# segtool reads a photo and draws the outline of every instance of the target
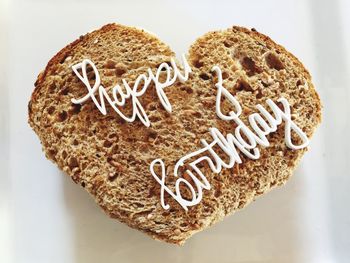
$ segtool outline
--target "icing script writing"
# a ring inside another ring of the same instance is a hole
[[[73,71],[86,87],[88,92],[86,95],[78,99],[73,98],[71,101],[75,104],[80,104],[90,99],[94,102],[96,106],[103,115],[107,114],[105,99],[113,109],[127,122],[134,122],[137,116],[143,124],[148,127],[150,126],[150,121],[143,107],[138,99],[141,96],[146,92],[151,82],[155,83],[155,88],[159,99],[164,108],[171,113],[172,107],[163,89],[174,84],[177,79],[179,79],[181,83],[187,80],[191,71],[191,69],[184,55],[182,57],[183,62],[184,74],[181,74],[173,58],[170,61],[171,66],[164,62],[157,69],[156,74],[153,74],[152,70],[148,67],[148,76],[144,74],[139,75],[135,81],[133,87],[131,88],[124,78],[122,80],[124,91],[119,84],[115,85],[112,90],[112,97],[110,97],[105,88],[101,84],[100,75],[94,63],[88,59],[84,59],[82,62],[72,66]],[[128,116],[124,115],[119,108],[125,106],[126,99],[131,99],[132,107],[132,115]],[[95,76],[95,81],[92,87],[91,87],[87,72],[87,66],[91,67]],[[162,72],[166,72],[166,80],[163,82],[160,81],[160,75]],[[94,94],[98,92],[98,98]]]
[[[175,183],[175,191],[173,191],[165,184],[166,170],[164,162],[160,159],[156,159],[151,163],[150,168],[151,173],[154,178],[161,186],[161,204],[164,209],[169,209],[170,205],[165,203],[164,195],[166,191],[173,198],[187,211],[188,207],[196,205],[202,200],[203,194],[203,189],[210,190],[211,187],[206,177],[202,172],[199,164],[206,161],[211,170],[216,174],[221,172],[222,168],[232,168],[237,163],[242,163],[238,150],[244,155],[251,159],[258,159],[260,156],[260,152],[257,146],[268,147],[270,144],[266,136],[272,132],[277,131],[277,126],[284,122],[285,124],[285,141],[288,148],[295,149],[300,149],[306,147],[309,142],[307,137],[303,131],[291,120],[290,106],[288,102],[285,98],[281,98],[277,101],[282,104],[283,109],[279,108],[276,103],[269,99],[266,102],[273,114],[261,105],[255,106],[260,113],[253,113],[248,118],[251,128],[245,125],[239,117],[243,111],[240,104],[235,97],[230,94],[228,90],[223,87],[221,70],[218,66],[214,66],[213,70],[217,75],[218,81],[215,85],[217,89],[216,102],[216,112],[218,117],[223,120],[234,122],[236,127],[234,133],[229,133],[225,136],[216,128],[209,128],[212,139],[210,143],[203,139],[201,140],[202,148],[185,156],[178,160],[174,168],[173,175],[178,178]],[[221,97],[225,97],[232,105],[235,110],[226,115],[221,112]],[[179,177],[179,168],[187,162],[189,168],[185,171],[193,183],[192,184],[183,177]],[[226,154],[229,160],[228,162],[223,161],[214,150],[215,145],[219,147]],[[190,190],[191,196],[190,200],[183,197],[180,188],[181,183]],[[298,145],[293,144],[291,136],[292,130],[298,135],[302,142]],[[160,175],[157,175],[154,168],[156,165],[160,165]],[[196,160],[189,162],[189,160],[197,157]]]
[[[219,174],[223,168],[232,169],[236,163],[243,163],[239,153],[251,159],[258,159],[260,155],[259,145],[267,148],[270,144],[267,137],[270,133],[275,132],[280,124],[284,123],[285,142],[287,147],[294,150],[302,149],[308,145],[309,141],[306,135],[291,119],[290,105],[284,97],[278,99],[281,107],[271,100],[266,100],[269,110],[260,104],[256,106],[257,112],[248,116],[249,127],[239,118],[243,111],[237,99],[223,86],[222,72],[218,66],[214,66],[212,70],[216,75],[218,80],[215,86],[217,91],[215,108],[217,116],[224,121],[232,121],[235,128],[234,133],[229,133],[225,136],[215,127],[208,128],[212,139],[209,143],[206,139],[201,139],[202,148],[184,156],[178,160],[174,167],[173,174],[176,178],[174,190],[170,189],[165,183],[166,175],[166,168],[162,159],[156,159],[151,162],[150,167],[151,174],[161,187],[160,196],[161,204],[164,209],[169,209],[170,205],[165,202],[165,191],[187,211],[189,207],[196,205],[202,200],[204,190],[211,190],[211,185],[201,170],[201,163],[206,162],[214,174]],[[150,122],[147,115],[138,98],[144,94],[152,81],[153,81],[160,102],[167,111],[171,112],[172,107],[163,89],[170,86],[178,80],[182,82],[188,80],[191,69],[185,57],[182,56],[184,74],[181,74],[174,60],[171,58],[171,66],[163,62],[157,69],[156,74],[153,74],[152,70],[148,68],[148,76],[144,74],[139,75],[132,88],[123,78],[124,91],[118,83],[112,90],[112,99],[108,94],[106,90],[102,85],[98,71],[94,63],[87,58],[72,67],[74,72],[87,88],[88,93],[79,99],[72,99],[72,103],[79,104],[91,99],[103,115],[107,113],[105,100],[125,121],[132,122],[138,117],[145,126],[150,127]],[[126,99],[131,99],[133,109],[131,116],[125,116],[119,109],[125,105]],[[226,114],[221,111],[221,104],[224,98],[235,109]],[[92,66],[95,76],[95,82],[91,87],[87,72],[87,65]],[[218,147],[228,156],[228,161],[224,161],[213,148]],[[180,186],[182,185],[187,188],[191,194],[191,198],[184,198]],[[292,130],[302,142],[297,145],[292,142]],[[189,181],[180,174],[180,167],[190,167],[184,171],[191,180]],[[163,83],[159,81],[160,73],[166,71],[166,79]],[[160,167],[160,175],[155,172],[155,166]]]

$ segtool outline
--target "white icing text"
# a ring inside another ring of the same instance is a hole
[[[173,191],[165,184],[166,172],[165,164],[162,159],[153,160],[150,166],[151,173],[155,180],[160,184],[161,188],[160,198],[163,209],[169,209],[170,205],[165,202],[164,195],[166,191],[173,198],[187,211],[189,207],[196,205],[202,200],[204,189],[209,190],[211,187],[206,177],[202,172],[199,163],[206,161],[212,171],[217,174],[224,168],[230,169],[237,163],[242,163],[239,152],[252,160],[260,158],[260,152],[257,146],[269,147],[270,143],[267,139],[267,135],[277,130],[278,125],[284,122],[285,126],[284,132],[285,136],[285,142],[287,147],[294,150],[301,149],[307,146],[309,142],[306,135],[291,119],[290,106],[288,102],[285,98],[281,98],[277,101],[282,104],[282,109],[278,107],[276,103],[269,99],[265,101],[272,113],[272,114],[260,104],[256,106],[259,113],[253,113],[248,118],[251,129],[239,118],[242,112],[240,104],[234,96],[223,86],[222,74],[219,66],[214,66],[213,70],[218,77],[218,81],[215,85],[217,89],[216,104],[216,112],[218,117],[223,120],[234,122],[236,127],[234,133],[229,133],[225,136],[216,128],[210,128],[209,131],[213,140],[209,143],[203,139],[201,140],[202,148],[183,157],[177,162],[174,168],[173,175],[178,178],[175,183],[175,190]],[[235,110],[225,114],[221,111],[221,102],[222,96],[228,100]],[[179,177],[179,168],[183,166],[187,161],[190,168],[185,171],[193,183],[192,184],[183,177]],[[181,183],[190,190],[191,196],[190,200],[183,197],[180,188]],[[229,161],[223,161],[214,150],[214,146],[218,146],[227,156]],[[293,130],[301,140],[301,144],[295,145],[292,141],[291,133]],[[156,174],[155,169],[156,164],[160,169],[160,175]],[[189,159],[197,158],[194,162]],[[208,154],[203,156],[204,152]]]
[[[94,102],[96,106],[103,115],[107,114],[105,99],[118,115],[128,122],[134,122],[137,116],[143,124],[148,127],[150,126],[150,121],[145,111],[138,98],[144,94],[152,81],[153,81],[159,99],[164,108],[171,113],[172,107],[163,89],[174,84],[177,79],[179,79],[181,83],[187,80],[191,71],[191,69],[184,55],[182,57],[183,62],[184,74],[181,74],[174,59],[171,59],[170,66],[165,62],[159,65],[155,75],[149,67],[148,70],[148,77],[146,74],[142,74],[137,77],[132,88],[129,85],[123,78],[122,81],[124,89],[118,84],[112,88],[112,97],[107,93],[106,89],[102,86],[99,73],[94,63],[88,59],[84,59],[82,62],[72,66],[73,71],[86,87],[88,93],[84,96],[78,99],[73,98],[71,101],[75,104],[80,104],[90,99]],[[119,108],[125,106],[126,100],[131,98],[132,108],[132,112],[131,116],[126,116]],[[91,87],[87,72],[87,67],[88,65],[92,67],[95,77],[95,81],[92,87]],[[166,80],[163,82],[160,81],[160,73],[165,72],[166,76]],[[98,97],[94,94],[98,91]]]

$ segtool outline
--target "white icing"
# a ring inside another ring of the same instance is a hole
[[[156,92],[161,103],[168,112],[172,111],[171,105],[164,91],[165,88],[174,84],[177,79],[183,82],[187,80],[191,71],[191,69],[184,55],[182,55],[182,58],[184,74],[182,74],[176,64],[175,60],[171,57],[171,66],[164,62],[156,69],[156,73],[155,75],[149,67],[147,71],[148,75],[142,74],[138,76],[132,88],[128,84],[125,79],[122,79],[124,89],[118,84],[112,88],[112,99],[105,89],[101,84],[100,75],[94,63],[88,59],[84,59],[82,62],[72,66],[73,71],[86,87],[88,92],[86,95],[78,99],[73,98],[71,101],[75,104],[80,104],[85,102],[90,98],[102,114],[106,116],[107,112],[105,103],[105,99],[113,109],[127,122],[134,122],[137,116],[143,124],[148,127],[150,126],[150,121],[145,111],[138,98],[144,94],[152,81],[155,85]],[[119,107],[124,107],[127,99],[131,99],[132,105],[132,116],[127,116],[123,114]],[[91,87],[89,79],[87,75],[87,67],[88,65],[92,67],[95,77],[94,85]],[[162,72],[166,72],[166,80],[162,83],[160,80],[160,75]],[[98,99],[94,94],[98,92]],[[80,74],[79,69],[82,73]]]
[[[232,169],[236,163],[242,163],[239,152],[251,159],[259,159],[260,151],[256,146],[268,147],[270,144],[266,136],[272,132],[276,131],[278,126],[283,122],[285,123],[285,142],[288,148],[295,150],[305,148],[309,142],[305,133],[291,120],[290,105],[285,98],[278,99],[284,109],[279,108],[271,99],[265,100],[272,114],[260,104],[256,106],[258,112],[248,116],[249,127],[239,118],[242,112],[241,106],[237,99],[223,86],[222,71],[217,65],[211,70],[216,73],[218,79],[215,85],[217,89],[216,102],[216,113],[219,118],[225,121],[233,121],[236,127],[234,133],[229,133],[225,136],[215,127],[209,128],[212,140],[209,144],[206,140],[201,139],[202,148],[184,156],[175,164],[173,174],[177,179],[173,190],[168,187],[165,182],[166,176],[166,168],[162,159],[154,159],[150,165],[151,174],[161,187],[160,198],[163,209],[169,209],[170,205],[165,202],[164,195],[166,191],[173,198],[187,211],[189,207],[196,205],[202,200],[204,190],[210,190],[211,186],[198,164],[206,161],[212,172],[218,174],[223,168]],[[88,91],[86,95],[78,99],[73,98],[71,103],[80,104],[91,99],[102,114],[107,115],[106,102],[127,122],[134,122],[137,116],[145,126],[150,127],[150,121],[138,98],[146,92],[151,82],[153,82],[160,102],[168,112],[172,111],[171,105],[163,89],[172,85],[178,80],[182,82],[188,80],[191,69],[184,55],[182,55],[183,69],[184,73],[182,75],[173,58],[171,60],[171,66],[164,62],[159,66],[154,74],[150,68],[147,71],[148,75],[142,74],[137,77],[132,89],[125,79],[121,79],[124,88],[118,84],[112,88],[112,98],[102,85],[98,70],[92,60],[86,59],[72,67],[73,71],[86,87]],[[229,102],[234,110],[225,115],[221,110],[221,102],[223,97]],[[124,107],[127,99],[131,99],[132,107],[132,116],[127,116],[119,109]],[[229,159],[228,164],[213,150],[215,146],[219,146]],[[181,184],[185,185],[191,193],[191,199],[189,200],[183,197],[180,188]],[[187,161],[190,168],[184,171],[191,179],[191,183],[183,177],[179,170]],[[92,66],[95,78],[92,88],[87,73],[87,65]],[[292,141],[291,132],[294,131],[303,142],[299,145],[295,145]],[[159,79],[162,72],[166,74],[166,80],[161,83]],[[154,169],[156,165],[160,165],[160,176],[157,175]]]
[[[204,147],[181,158],[176,164],[174,168],[174,176],[178,178],[175,183],[175,188],[173,192],[165,183],[166,173],[165,165],[162,159],[155,159],[150,165],[150,170],[151,174],[161,187],[161,204],[164,209],[169,209],[170,205],[165,203],[164,194],[166,192],[173,198],[187,211],[188,207],[196,205],[202,200],[203,194],[203,189],[209,190],[211,187],[207,179],[198,166],[200,162],[207,162],[213,173],[221,173],[222,167],[230,169],[237,163],[242,163],[237,147],[242,154],[251,159],[258,159],[260,156],[260,152],[257,146],[268,147],[270,144],[266,136],[272,132],[276,131],[278,126],[284,121],[285,125],[285,142],[288,148],[295,150],[305,148],[309,142],[306,135],[291,119],[289,102],[284,98],[277,100],[283,105],[283,110],[278,107],[272,100],[268,99],[266,102],[272,112],[272,115],[260,104],[256,106],[259,112],[251,114],[248,118],[251,128],[245,125],[239,117],[242,112],[242,108],[236,98],[229,93],[227,89],[223,87],[222,72],[218,66],[214,66],[213,69],[219,79],[215,85],[217,89],[216,104],[216,112],[219,118],[226,121],[233,121],[236,127],[234,134],[230,133],[225,136],[216,128],[210,128],[209,131],[213,140],[209,143],[202,138],[201,142]],[[221,110],[221,99],[223,95],[232,105],[235,110],[230,112],[226,116]],[[190,168],[185,171],[192,181],[192,184],[183,177],[180,177],[179,168],[183,166],[187,160]],[[220,147],[228,156],[229,162],[225,163],[214,150],[214,146]],[[182,183],[190,190],[192,198],[189,200],[183,197],[179,187]],[[293,144],[291,137],[292,130],[298,135],[302,142],[300,145]],[[158,176],[154,170],[156,165],[160,165],[160,176]],[[201,157],[206,151],[209,154]],[[189,160],[198,157],[193,161]]]

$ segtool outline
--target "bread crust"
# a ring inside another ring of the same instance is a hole
[[[311,75],[297,58],[268,37],[256,31],[236,26],[226,30],[210,32],[196,40],[190,48],[188,58],[193,71],[190,80],[184,84],[176,83],[172,89],[166,90],[173,107],[173,113],[169,114],[160,107],[155,94],[150,91],[142,102],[154,122],[150,128],[143,127],[140,122],[126,123],[109,111],[105,117],[90,102],[78,107],[71,104],[70,99],[80,97],[84,89],[70,72],[70,67],[87,56],[93,57],[96,61],[100,58],[98,67],[109,88],[124,78],[131,81],[148,67],[153,68],[174,56],[173,51],[154,36],[142,30],[115,24],[108,24],[99,29],[80,37],[57,53],[48,63],[44,71],[39,74],[28,107],[29,124],[40,138],[46,156],[55,163],[78,184],[85,188],[108,215],[156,239],[175,244],[182,244],[191,236],[244,207],[259,196],[286,182],[306,150],[292,151],[285,147],[283,139],[283,126],[270,138],[271,148],[261,149],[262,157],[257,161],[245,159],[242,164],[217,176],[205,167],[213,190],[205,191],[205,196],[200,204],[186,212],[173,200],[167,199],[172,209],[163,211],[159,198],[160,188],[150,175],[148,168],[151,159],[165,158],[170,167],[180,157],[200,147],[199,138],[210,136],[205,131],[214,126],[227,133],[232,131],[231,125],[216,118],[214,104],[215,99],[214,78],[208,69],[215,63],[228,70],[224,83],[244,105],[245,119],[253,110],[253,106],[269,98],[276,100],[279,95],[286,96],[290,101],[299,126],[311,137],[321,120],[321,104],[320,99],[311,81]],[[117,67],[124,67],[122,76],[118,76]]]

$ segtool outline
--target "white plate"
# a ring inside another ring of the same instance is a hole
[[[349,75],[349,32],[344,31],[349,24],[349,4],[345,1],[206,1],[73,1],[8,0],[1,2],[0,59],[1,158],[0,207],[0,262],[169,262],[349,262],[350,217],[349,210],[350,193],[349,156],[349,143],[345,138],[349,129]],[[255,27],[260,31],[267,34],[298,56],[310,70],[324,104],[324,121],[311,142],[311,151],[307,153],[296,173],[286,186],[273,191],[224,221],[190,239],[183,248],[159,242],[106,217],[85,191],[74,184],[43,156],[39,141],[27,124],[27,104],[37,75],[55,53],[82,34],[99,27],[108,22],[116,22],[141,27],[155,33],[179,54],[185,52],[194,39],[210,30],[226,28],[234,24]]]

